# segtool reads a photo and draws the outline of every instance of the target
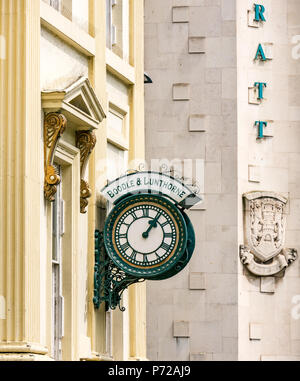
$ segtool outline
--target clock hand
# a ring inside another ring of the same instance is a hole
[[[150,226],[146,231],[142,234],[143,238],[148,238],[149,234],[149,232],[153,229],[151,228],[156,228],[157,226],[158,219],[160,218],[161,214],[161,212],[159,212],[154,219],[153,219],[148,222]]]

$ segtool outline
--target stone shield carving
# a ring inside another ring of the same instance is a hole
[[[243,195],[244,201],[244,209],[246,245],[240,246],[240,257],[242,262],[248,269],[252,273],[259,276],[269,276],[274,275],[283,270],[297,258],[297,250],[284,248],[285,240],[286,216],[286,211],[287,199],[281,195],[274,192],[251,192]]]

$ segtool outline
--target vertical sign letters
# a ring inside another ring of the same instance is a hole
[[[254,22],[261,23],[266,22],[265,12],[266,10],[264,6],[260,4],[254,4]],[[256,121],[254,125],[258,127],[258,130],[257,139],[262,139],[266,138],[270,136],[264,134],[264,128],[268,127],[268,122],[266,121]],[[258,95],[257,99],[261,101],[264,99],[264,90],[267,86],[267,83],[263,82],[255,82],[254,87],[258,89]],[[260,43],[259,43],[254,60],[259,60],[263,62],[267,61],[267,58],[262,44]]]

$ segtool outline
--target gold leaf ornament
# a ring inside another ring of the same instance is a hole
[[[67,120],[63,114],[55,113],[50,113],[45,115],[44,126],[44,155],[45,159],[44,164],[45,169],[44,188],[44,193],[47,200],[51,202],[55,200],[55,195],[57,190],[57,186],[61,180],[53,164],[54,155],[59,139],[62,135],[66,128]]]
[[[84,178],[84,176],[89,158],[96,144],[96,137],[94,131],[77,131],[76,138],[76,145],[80,150],[81,174],[81,179],[80,202],[80,210],[82,214],[86,214],[86,208],[88,205],[88,198],[90,198],[92,194],[90,187],[88,183]]]

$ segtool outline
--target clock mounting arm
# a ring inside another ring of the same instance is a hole
[[[94,294],[93,301],[95,308],[99,308],[101,303],[105,301],[106,310],[110,309],[114,310],[118,307],[123,313],[126,309],[121,304],[121,300],[124,290],[134,283],[139,283],[144,281],[144,279],[131,276],[127,274],[116,266],[106,253],[103,237],[103,233],[96,229],[95,234],[95,255],[94,278]]]

